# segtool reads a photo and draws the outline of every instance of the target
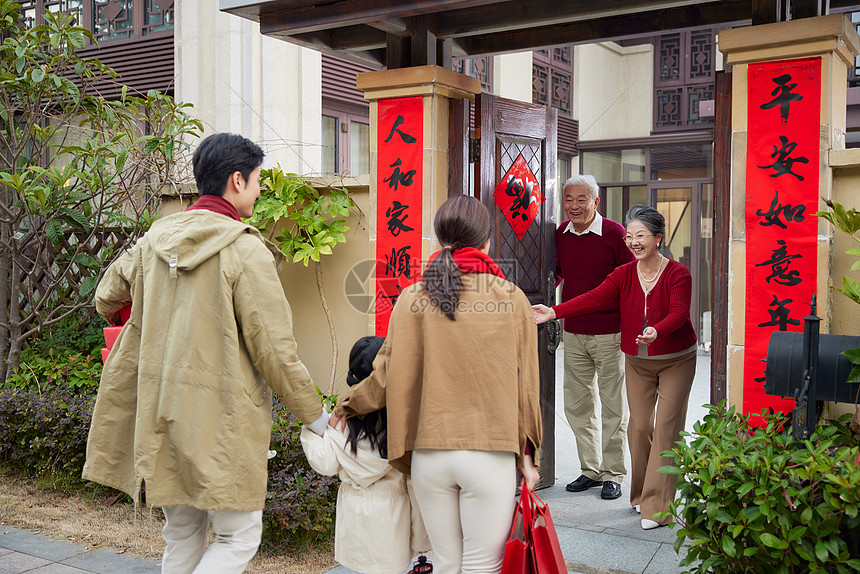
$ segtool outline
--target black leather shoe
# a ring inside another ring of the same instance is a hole
[[[608,480],[603,482],[603,485],[601,493],[601,498],[607,500],[611,500],[619,498],[622,495],[621,484]]]
[[[581,476],[566,486],[566,490],[570,492],[581,492],[593,487],[599,486],[604,483],[600,481],[594,480],[582,474]]]

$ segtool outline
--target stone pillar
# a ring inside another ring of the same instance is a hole
[[[720,33],[719,47],[732,71],[732,146],[731,213],[729,254],[728,365],[728,402],[742,411],[744,356],[744,335],[746,280],[745,198],[747,150],[747,89],[748,67],[751,63],[815,57],[822,58],[821,81],[819,196],[830,198],[833,193],[833,178],[828,164],[831,151],[845,149],[847,68],[854,65],[854,58],[860,51],[860,39],[854,27],[844,14],[833,15],[728,30]],[[817,314],[823,318],[822,332],[830,332],[833,295],[828,286],[833,283],[832,256],[833,230],[823,218],[818,225]],[[806,217],[826,208],[823,204],[807,207]],[[800,316],[808,315],[808,309],[804,309]]]
[[[376,229],[377,215],[377,188],[378,151],[377,146],[378,100],[391,98],[421,97],[423,108],[423,159],[421,252],[420,256],[422,264],[438,246],[433,231],[433,218],[438,208],[448,198],[449,124],[449,100],[454,99],[467,99],[471,101],[481,92],[480,80],[437,66],[427,65],[414,67],[361,73],[357,77],[357,86],[370,103],[370,152],[371,163],[370,212],[368,216],[370,224],[369,258],[376,259],[377,237]],[[369,332],[373,334],[375,327],[375,314],[369,314]]]

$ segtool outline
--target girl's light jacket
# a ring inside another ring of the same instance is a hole
[[[301,443],[310,465],[319,473],[327,476],[338,475],[341,481],[338,493],[336,515],[335,560],[349,569],[366,574],[395,574],[408,571],[414,554],[429,550],[429,543],[417,505],[410,502],[406,476],[392,467],[372,449],[367,441],[359,441],[357,453],[353,453],[346,441],[346,434],[329,426],[322,438],[305,427],[301,434]]]

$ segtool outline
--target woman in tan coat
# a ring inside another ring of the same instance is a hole
[[[404,290],[392,311],[387,338],[375,361],[373,374],[343,395],[336,414],[359,415],[388,407],[388,458],[392,466],[412,475],[415,494],[435,555],[434,570],[442,574],[457,572],[499,573],[515,500],[517,468],[530,487],[539,479],[534,460],[542,436],[539,403],[537,333],[528,299],[520,289],[505,279],[498,267],[487,254],[491,223],[487,209],[477,199],[461,196],[447,200],[435,215],[434,228],[443,249],[432,256],[421,282]]]

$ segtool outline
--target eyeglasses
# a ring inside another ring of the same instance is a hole
[[[634,239],[641,242],[645,237],[650,237],[655,235],[653,234],[638,234],[634,236],[628,235],[625,236],[625,241],[629,243],[633,241]]]

